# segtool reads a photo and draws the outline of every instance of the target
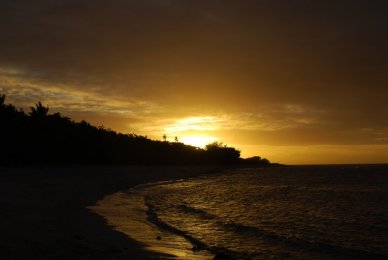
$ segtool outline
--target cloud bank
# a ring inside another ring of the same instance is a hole
[[[2,0],[0,4],[0,91],[7,94],[10,101],[26,109],[38,100],[47,103],[53,111],[59,111],[77,119],[86,119],[97,124],[102,124],[122,132],[136,132],[157,137],[165,131],[210,134],[239,145],[313,145],[388,145],[388,120],[384,115],[388,113],[388,55],[386,49],[388,45],[388,5],[386,1],[333,1],[266,1],[211,0],[207,1],[151,0],[138,1],[124,0],[105,1],[99,0]],[[209,118],[196,124],[183,121],[192,118]],[[179,131],[180,124],[192,124],[191,129]]]

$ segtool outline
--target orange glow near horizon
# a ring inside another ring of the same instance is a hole
[[[218,140],[218,138],[210,136],[194,136],[187,135],[189,136],[185,136],[181,137],[180,141],[185,144],[190,145],[197,147],[203,148],[208,144],[214,142]]]
[[[166,135],[171,138],[171,137],[176,136],[180,142],[197,147],[204,148],[208,144],[218,140],[219,138],[209,134],[219,129],[222,120],[216,117],[212,116],[192,116],[175,120],[174,122],[167,125],[164,128]]]

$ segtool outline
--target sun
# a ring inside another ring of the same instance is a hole
[[[173,120],[169,123],[164,126],[164,132],[166,133],[167,139],[171,139],[171,137],[176,136],[179,142],[196,147],[203,148],[208,144],[214,142],[218,140],[218,138],[207,134],[213,132],[220,128],[220,125],[223,119],[213,116],[192,116]]]
[[[217,140],[218,138],[210,136],[194,136],[189,135],[191,136],[182,136],[180,139],[181,142],[185,144],[190,145],[197,147],[203,148],[208,144],[213,142]]]

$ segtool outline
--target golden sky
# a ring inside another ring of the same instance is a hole
[[[336,0],[319,1],[225,0],[113,0],[109,1],[95,0],[1,0],[0,5],[0,93],[7,93],[7,100],[19,107],[27,108],[38,101],[48,104],[52,112],[59,112],[77,120],[83,119],[125,133],[135,133],[161,140],[164,133],[172,142],[176,136],[182,142],[199,145],[214,141],[221,141],[242,150],[243,157],[259,155],[281,163],[367,163],[388,162],[388,18],[388,5],[386,1]]]

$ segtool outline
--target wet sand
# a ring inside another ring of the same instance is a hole
[[[139,184],[157,181],[185,178],[220,170],[222,167],[213,166],[155,167],[108,166],[96,167],[45,167],[23,168],[0,168],[0,259],[159,259],[168,258],[172,256],[148,251],[139,243],[109,226],[104,218],[87,209],[105,196],[118,191],[124,191],[131,187]]]

